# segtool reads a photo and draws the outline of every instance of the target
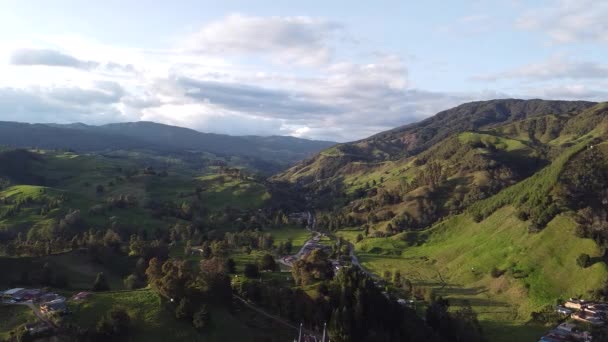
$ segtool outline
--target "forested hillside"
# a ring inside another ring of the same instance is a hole
[[[274,179],[290,182],[313,199],[318,215],[318,225],[353,243],[363,266],[404,291],[414,293],[422,288],[448,298],[453,304],[472,303],[488,336],[501,341],[507,331],[526,340],[539,337],[546,321],[542,321],[555,302],[569,297],[606,298],[608,277],[606,262],[608,216],[605,209],[608,181],[608,105],[601,103],[528,100],[495,100],[465,104],[420,122],[378,134],[367,139],[330,148],[278,175]]]
[[[93,126],[82,124],[59,125],[55,124],[30,124],[11,122],[0,122],[0,145],[21,148],[63,149],[81,152],[104,152],[122,150],[131,150],[170,153],[197,152],[215,159],[240,159],[241,164],[267,174],[277,172],[335,143],[325,141],[318,141],[279,136],[264,137],[258,136],[234,136],[218,134],[203,133],[190,129],[148,122],[119,123],[100,126]]]

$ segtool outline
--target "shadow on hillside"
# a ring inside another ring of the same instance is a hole
[[[471,296],[487,292],[487,288],[479,286],[480,287],[468,287],[452,286],[448,286],[436,290],[437,294],[444,296],[457,295],[471,295]]]
[[[605,262],[605,259],[603,257],[599,256],[597,257],[591,257],[590,260],[590,266],[592,266],[596,264],[596,263],[600,263]]]

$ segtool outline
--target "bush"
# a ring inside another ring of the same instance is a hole
[[[234,260],[235,259],[230,258],[226,260],[225,267],[226,272],[232,274],[236,273],[236,264]]]
[[[244,275],[249,278],[258,278],[259,276],[259,271],[258,266],[254,264],[249,263],[244,265]]]
[[[589,255],[585,253],[583,253],[579,255],[579,256],[576,260],[578,266],[579,266],[582,268],[586,268],[590,266],[591,264],[591,259]]]
[[[277,265],[272,255],[268,254],[265,254],[260,261],[259,267],[261,270],[268,271],[272,271],[276,270]]]
[[[183,319],[192,317],[192,306],[190,300],[185,297],[180,300],[180,301],[175,311],[175,315],[177,319]]]
[[[145,286],[145,284],[141,281],[137,275],[133,274],[131,274],[124,279],[124,284],[127,289],[132,290],[140,288]]]
[[[490,273],[493,278],[497,278],[501,276],[505,273],[505,270],[501,270],[496,267],[493,267]]]
[[[209,313],[205,305],[203,305],[200,310],[195,313],[192,321],[195,328],[200,331],[205,329],[208,325],[211,318]]]
[[[111,337],[124,335],[128,332],[131,322],[130,316],[124,309],[120,308],[113,308],[108,315],[101,318],[97,325],[97,333],[102,336],[107,337]]]
[[[98,273],[95,281],[93,285],[93,291],[107,291],[110,289],[105,276],[103,272],[99,272],[101,273]]]

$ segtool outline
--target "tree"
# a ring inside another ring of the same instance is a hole
[[[578,266],[579,266],[582,268],[586,268],[590,266],[591,266],[591,259],[589,255],[585,253],[581,253],[576,260]]]
[[[249,263],[244,265],[244,275],[249,278],[258,278],[259,276],[259,271],[258,266],[254,264]]]
[[[142,283],[139,278],[139,277],[134,274],[131,274],[124,279],[124,284],[127,289],[132,290],[142,287]]]
[[[103,193],[105,189],[103,185],[100,184],[96,186],[96,192],[99,194]]]
[[[53,273],[51,268],[49,264],[45,263],[42,270],[41,279],[41,284],[47,286],[51,286],[52,284]]]
[[[293,247],[293,243],[291,239],[287,239],[289,240],[284,244],[284,249],[286,253],[287,254],[291,254],[292,252]]]
[[[93,291],[107,291],[110,289],[105,276],[103,272],[99,272],[96,277],[95,281],[93,285]]]
[[[191,301],[187,298],[189,297],[183,297],[180,301],[178,305],[175,310],[175,315],[177,319],[188,319],[193,316],[192,315],[192,306]]]
[[[230,258],[226,260],[225,269],[228,273],[232,274],[236,273],[236,262],[231,258]]]
[[[105,316],[98,322],[97,326],[97,330],[98,334],[108,337],[119,336],[123,335],[127,333],[129,329],[131,321],[130,317],[126,310],[119,308],[114,307],[109,314]]]
[[[206,306],[207,305],[203,305],[193,316],[193,320],[192,321],[195,328],[200,331],[204,330],[208,325],[211,318]]]
[[[272,271],[276,270],[277,265],[272,255],[268,254],[265,254],[260,261],[259,266],[260,269],[266,271]]]
[[[149,262],[147,270],[146,268],[145,275],[147,276],[149,284],[151,284],[154,288],[154,285],[155,287],[157,282],[162,276],[161,264],[158,258],[154,257]]]

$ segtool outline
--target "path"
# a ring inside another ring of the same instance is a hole
[[[307,225],[306,229],[310,231],[314,235],[309,239],[307,240],[296,254],[286,256],[279,258],[278,262],[290,268],[293,266],[293,261],[298,260],[301,258],[307,249],[308,245],[312,243],[318,243],[322,235],[322,234],[316,231],[316,219],[314,215],[309,211],[307,212],[308,216]]]
[[[34,303],[30,300],[27,301],[14,303],[14,305],[21,305],[29,307],[33,312],[37,318],[55,328],[59,328],[56,325],[43,314],[42,313],[37,306],[33,304]]]

